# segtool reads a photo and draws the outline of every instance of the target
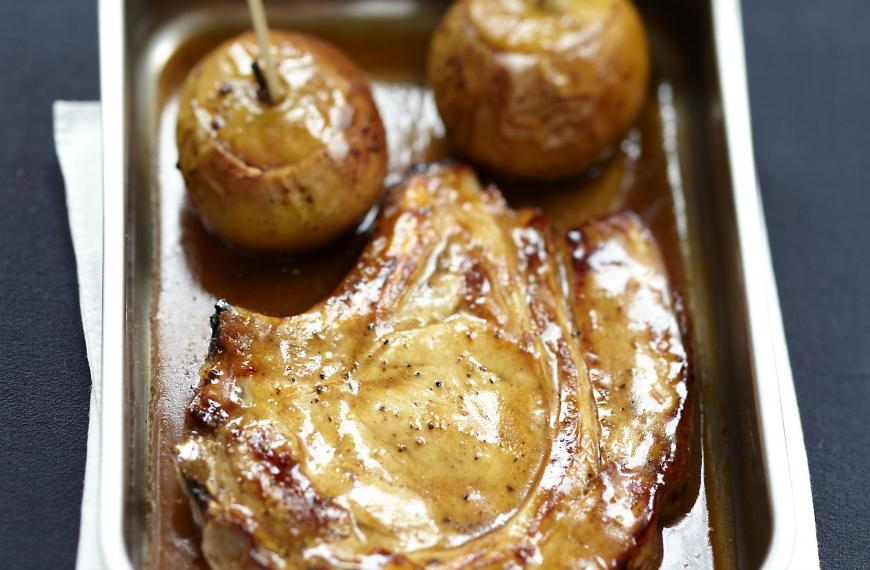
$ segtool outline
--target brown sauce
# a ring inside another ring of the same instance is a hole
[[[159,125],[149,170],[156,175],[153,220],[155,226],[152,337],[152,384],[149,491],[152,501],[148,522],[148,566],[154,568],[206,567],[199,551],[199,534],[175,474],[172,447],[182,433],[185,407],[191,398],[210,337],[209,321],[216,299],[224,298],[237,305],[271,315],[289,315],[302,312],[329,294],[351,267],[366,240],[365,228],[314,254],[281,261],[259,259],[234,250],[206,231],[186,203],[183,181],[176,167],[175,125],[178,89],[191,66],[223,37],[198,37],[181,46],[160,74]],[[667,84],[653,91],[637,127],[631,131],[612,157],[583,179],[542,188],[533,184],[506,184],[502,186],[512,205],[541,207],[558,231],[577,225],[589,217],[626,208],[634,209],[651,226],[664,252],[678,290],[685,296],[689,285],[684,259],[679,181],[673,177],[673,157],[668,154],[668,135]],[[431,97],[425,87],[424,64],[428,37],[424,33],[371,34],[344,32],[325,36],[347,52],[369,74],[387,131],[391,154],[391,181],[396,181],[408,164],[450,156]],[[712,567],[714,559],[710,536],[711,518],[700,465],[692,488],[701,492],[686,495],[680,520],[664,531],[665,558],[663,567]]]

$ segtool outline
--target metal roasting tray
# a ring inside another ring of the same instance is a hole
[[[665,192],[645,211],[647,219],[666,209],[665,228],[675,236],[669,262],[690,317],[697,399],[700,411],[698,493],[686,515],[664,531],[665,567],[813,568],[819,566],[808,468],[753,159],[739,0],[637,0],[649,28],[656,72],[652,88],[651,114]],[[247,24],[242,0],[99,0],[103,143],[104,234],[102,439],[99,514],[102,555],[108,568],[173,567],[161,554],[176,548],[191,559],[197,558],[191,541],[172,537],[181,511],[168,512],[157,473],[168,442],[156,431],[169,413],[159,405],[165,396],[159,375],[160,326],[168,327],[183,336],[188,329],[198,331],[179,369],[190,372],[173,396],[177,401],[195,380],[207,327],[209,295],[195,296],[178,315],[157,311],[160,289],[176,276],[160,265],[168,247],[195,239],[184,235],[183,190],[165,165],[175,160],[171,99],[163,87],[168,73],[178,83],[194,57]],[[354,60],[366,55],[368,41],[412,30],[428,34],[446,3],[408,0],[271,0],[268,6],[274,27],[317,31],[355,29],[358,41],[346,49]],[[408,100],[425,88],[421,86],[389,101]],[[410,50],[404,40],[389,50],[395,54]],[[432,113],[431,105],[420,105],[416,111]]]

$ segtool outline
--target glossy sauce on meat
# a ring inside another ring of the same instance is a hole
[[[531,210],[511,210],[495,188],[481,189],[471,168],[449,164],[414,173],[387,194],[375,232],[353,270],[326,300],[298,316],[271,318],[221,303],[212,319],[213,336],[199,386],[189,407],[186,437],[177,449],[179,471],[203,526],[203,551],[213,568],[370,568],[480,568],[576,566],[610,568],[625,563],[650,568],[660,559],[656,519],[662,486],[674,476],[670,467],[685,448],[684,407],[688,386],[688,363],[665,269],[653,238],[636,216],[626,213],[587,223],[571,233],[561,256],[545,218]]]
[[[173,516],[151,519],[151,565],[173,568],[199,559],[198,532],[190,518],[189,507],[176,482],[170,446],[179,440],[182,411],[189,401],[209,335],[206,318],[211,312],[215,299],[223,297],[240,306],[273,315],[291,315],[304,311],[326,295],[350,269],[366,237],[362,234],[352,236],[323,254],[279,263],[261,261],[233,252],[203,230],[183,205],[183,187],[174,165],[172,131],[175,115],[172,95],[191,64],[211,43],[184,51],[167,67],[160,147],[160,276],[155,280],[154,361],[154,468],[151,476],[159,511]],[[662,149],[658,107],[652,103],[644,114],[639,129],[632,132],[614,159],[587,179],[554,186],[545,193],[510,187],[506,194],[513,205],[533,204],[542,207],[557,230],[571,227],[595,215],[631,206],[650,223],[678,284],[686,284],[681,267],[677,229]],[[388,47],[395,38],[379,43],[352,37],[328,38],[358,57],[358,62],[373,73],[375,97],[380,104],[391,147],[392,171],[397,173],[411,162],[444,157],[443,133],[428,92],[420,86],[426,37],[403,38],[408,49],[399,54]],[[486,529],[493,521],[482,515],[462,533],[442,528],[429,535],[445,542]],[[700,504],[696,543],[707,543],[705,505]],[[517,498],[503,497],[498,508],[507,508]],[[519,482],[512,492],[518,496],[523,492]],[[423,119],[409,122],[408,114]],[[523,481],[522,471],[518,471],[517,481]]]

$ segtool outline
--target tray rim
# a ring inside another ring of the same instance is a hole
[[[118,426],[123,426],[123,382],[107,380],[124,378],[126,359],[123,341],[126,323],[125,288],[126,191],[108,192],[107,189],[127,189],[127,166],[125,148],[127,130],[123,119],[126,115],[125,86],[121,78],[125,77],[124,47],[125,31],[123,0],[99,0],[98,10],[101,110],[103,151],[102,164],[103,194],[103,249],[102,344],[105,352],[102,356],[103,383],[102,403],[99,413],[101,437],[98,508],[99,540],[104,566],[115,569],[133,569],[123,539],[123,512],[124,506],[123,483],[123,435]]]
[[[818,550],[808,465],[776,285],[753,152],[740,0],[710,0],[718,79],[737,228],[738,247],[746,294],[748,329],[754,387],[757,392],[757,414],[772,520],[771,539],[762,567],[766,569],[818,567]],[[103,395],[99,415],[101,436],[99,502],[99,541],[104,564],[107,568],[133,570],[123,536],[124,498],[124,436],[123,432],[124,378],[129,363],[124,342],[128,316],[125,301],[126,239],[127,137],[126,116],[125,21],[123,0],[99,0],[99,26],[103,153],[102,167],[103,185]]]
[[[741,8],[740,0],[711,0],[713,33],[726,141],[737,227],[738,247],[745,286],[748,317],[748,339],[752,354],[753,383],[757,392],[758,416],[772,516],[772,537],[762,568],[819,568],[817,537],[808,463],[771,254],[754,156]],[[775,379],[771,383],[759,379]]]

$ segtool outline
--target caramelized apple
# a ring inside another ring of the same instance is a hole
[[[316,248],[350,229],[377,199],[386,170],[387,158],[384,129],[366,81],[360,70],[334,46],[313,37],[295,33],[272,32],[271,43],[278,79],[285,93],[276,101],[268,91],[256,65],[259,53],[255,36],[248,32],[225,43],[206,56],[191,73],[182,89],[177,127],[179,163],[192,204],[207,227],[226,240],[242,248],[268,254],[289,254]]]
[[[552,179],[579,174],[607,155],[633,123],[646,95],[650,63],[646,34],[639,15],[630,0],[459,0],[450,8],[432,38],[428,62],[428,77],[436,97],[438,108],[456,150],[489,169],[515,178]]]

